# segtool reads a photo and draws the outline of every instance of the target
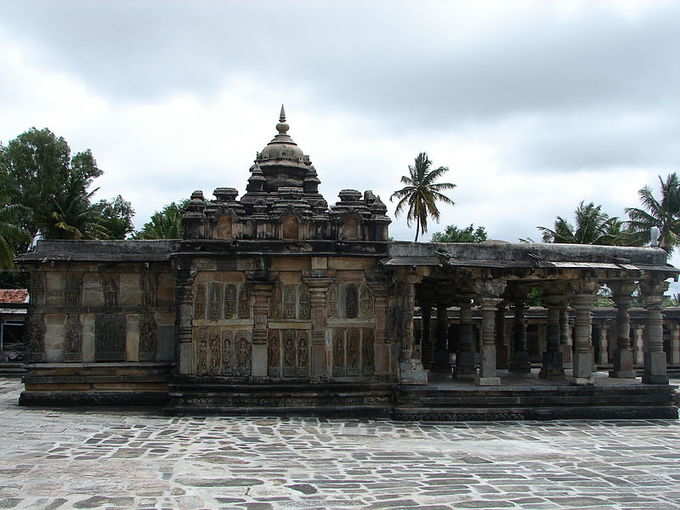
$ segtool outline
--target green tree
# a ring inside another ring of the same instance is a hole
[[[101,200],[95,203],[93,207],[98,217],[98,223],[106,232],[108,239],[125,239],[134,232],[133,218],[135,213],[130,202],[125,200],[119,195],[111,200]]]
[[[149,222],[145,223],[141,230],[134,235],[135,239],[182,239],[182,214],[189,200],[184,200],[178,203],[173,202],[163,207],[163,209],[152,215]]]
[[[651,227],[657,227],[659,231],[659,246],[670,254],[680,242],[680,182],[675,172],[668,175],[664,181],[660,175],[659,177],[661,196],[658,200],[647,185],[638,191],[642,208],[627,208],[626,212],[630,218],[628,223],[635,234],[637,239],[641,244],[650,242]]]
[[[90,190],[93,180],[103,174],[89,149],[71,156],[70,148],[62,137],[58,137],[48,129],[31,128],[4,146],[0,146],[0,189],[4,190],[6,203],[22,205],[25,209],[20,222],[23,228],[33,237],[39,230],[46,239],[72,239],[106,237],[105,231],[99,226],[97,211],[92,208],[91,197],[98,189]]]
[[[23,211],[22,206],[15,204],[0,204],[0,269],[6,270],[14,267],[13,259],[20,246],[25,245],[30,241],[30,237],[26,231],[20,225],[18,218]]]
[[[432,216],[438,223],[440,215],[436,202],[442,202],[449,205],[454,205],[453,201],[441,192],[454,189],[456,185],[449,183],[436,183],[438,179],[450,169],[443,166],[431,170],[432,163],[426,153],[422,152],[415,158],[414,165],[409,165],[409,176],[401,176],[401,183],[407,185],[391,194],[390,201],[398,199],[395,216],[399,215],[404,209],[408,207],[407,218],[407,225],[410,226],[415,220],[416,226],[415,240],[417,243],[420,233],[426,233],[428,226],[428,218]]]
[[[628,245],[635,242],[631,232],[627,231],[623,222],[616,217],[611,217],[602,211],[602,206],[591,203],[585,204],[581,202],[575,212],[575,226],[562,217],[558,216],[552,229],[540,226],[536,228],[542,232],[543,242],[552,243],[611,245]]]
[[[474,224],[470,224],[467,228],[459,228],[455,225],[451,225],[447,226],[444,232],[437,232],[432,235],[432,242],[453,243],[479,243],[487,240],[487,233],[485,227],[481,226],[475,228]]]

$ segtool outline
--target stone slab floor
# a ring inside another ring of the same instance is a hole
[[[382,421],[298,418],[170,418],[144,411],[45,410],[19,408],[16,404],[21,385],[17,380],[0,379],[0,508],[64,509],[69,508],[204,509],[419,509],[423,510],[520,508],[527,509],[680,509],[680,421],[585,421],[425,424]]]

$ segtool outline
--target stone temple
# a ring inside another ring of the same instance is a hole
[[[184,239],[154,241],[43,241],[17,260],[31,274],[28,369],[21,404],[59,405],[73,403],[162,404],[168,413],[357,414],[400,418],[473,419],[576,417],[675,417],[664,349],[661,305],[667,278],[677,276],[662,249],[525,243],[438,244],[389,241],[387,206],[371,191],[342,190],[335,205],[329,206],[319,190],[321,181],[311,160],[291,138],[283,107],[274,138],[257,155],[243,196],[232,187],[216,188],[213,200],[194,190],[183,216]],[[616,305],[609,373],[595,371],[591,320],[595,294],[603,284],[611,288]],[[539,288],[548,313],[544,349],[538,364],[530,361],[527,343],[527,295]],[[641,367],[635,367],[629,310],[634,296],[645,304],[644,359]]]

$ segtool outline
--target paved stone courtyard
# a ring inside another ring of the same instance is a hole
[[[64,509],[69,508],[207,509],[423,509],[434,510],[482,508],[571,509],[680,509],[680,421],[591,421],[420,424],[383,421],[300,418],[170,418],[146,411],[47,410],[19,408],[16,403],[21,386],[18,380],[0,379],[0,508]]]

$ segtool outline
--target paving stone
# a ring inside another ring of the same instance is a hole
[[[71,409],[66,411],[17,407],[16,402],[21,386],[20,381],[0,379],[0,504],[0,508],[60,510],[65,508],[177,510],[184,509],[297,510],[449,510],[465,508],[548,510],[591,509],[659,510],[680,508],[680,466],[676,445],[680,443],[680,422],[673,420],[517,422],[403,423],[386,420],[351,420],[288,417],[274,418],[224,417],[168,417],[143,410]]]

